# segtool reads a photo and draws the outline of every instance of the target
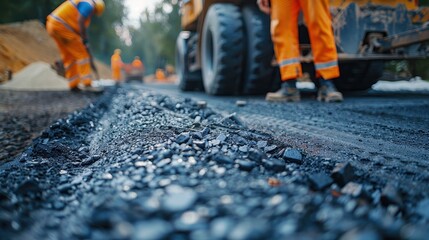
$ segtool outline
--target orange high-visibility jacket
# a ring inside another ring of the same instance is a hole
[[[137,59],[135,59],[132,63],[132,67],[136,69],[143,70],[144,68],[144,66],[141,60]]]
[[[157,69],[155,75],[156,79],[162,81],[166,80],[166,77],[164,71],[161,69]]]
[[[77,5],[82,2],[86,2],[95,7],[93,0],[68,0],[62,4],[47,17],[47,23],[46,25],[49,35],[54,39],[61,54],[65,69],[65,75],[69,82],[70,88],[76,88],[80,82],[87,86],[91,85],[92,80],[90,62],[90,56],[83,42],[81,34],[84,29],[80,29],[79,22],[81,16],[77,8]],[[88,17],[85,21],[85,27],[89,26],[91,17]]]
[[[120,70],[123,66],[123,64],[120,54],[116,54],[116,53],[112,55],[111,60],[111,66],[112,70]]]
[[[121,69],[123,66],[124,65],[121,58],[120,54],[118,54],[114,53],[111,58],[111,62],[112,78],[115,80],[121,80]]]
[[[79,26],[79,21],[80,14],[78,10],[77,5],[81,2],[86,2],[90,4],[95,8],[95,3],[91,0],[68,0],[62,4],[49,15],[48,18],[56,21],[60,23],[66,27],[67,29],[76,33],[80,34],[81,30]],[[89,26],[91,21],[91,17],[88,17],[85,21],[85,27]]]

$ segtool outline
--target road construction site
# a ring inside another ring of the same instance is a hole
[[[112,87],[86,107],[56,121],[44,131],[18,156],[0,167],[1,189],[1,235],[7,239],[262,239],[270,238],[375,239],[397,238],[402,239],[423,239],[428,236],[429,206],[428,186],[429,102],[428,92],[388,92],[376,91],[348,96],[343,104],[325,104],[314,101],[314,92],[306,92],[301,103],[278,104],[268,103],[257,97],[213,97],[200,93],[180,93],[176,86],[127,84],[118,88]]]
[[[297,58],[307,74],[297,82],[303,100],[294,103],[265,101],[264,94],[280,86],[280,72],[278,64],[274,59],[269,16],[261,13],[255,2],[235,0],[227,1],[208,1],[183,1],[182,30],[177,39],[176,73],[167,77],[175,82],[152,83],[164,71],[158,68],[154,77],[140,76],[133,82],[114,82],[108,65],[98,62],[97,66],[102,79],[94,79],[94,85],[104,86],[104,92],[70,91],[70,83],[53,69],[59,55],[42,24],[37,21],[0,25],[0,200],[0,239],[174,239],[228,239],[232,240],[265,239],[429,239],[429,82],[418,78],[408,79],[417,73],[405,68],[407,82],[379,82],[385,71],[385,60],[420,61],[428,56],[429,26],[425,24],[427,11],[419,8],[417,1],[391,1],[385,7],[382,1],[331,1],[338,11],[334,11],[334,31],[339,40],[341,77],[334,80],[344,95],[344,103],[323,103],[316,100],[316,77],[309,39],[299,39],[303,55]],[[306,27],[300,23],[300,32]]]

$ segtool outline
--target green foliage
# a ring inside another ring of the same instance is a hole
[[[91,25],[89,29],[89,33],[91,45],[91,49],[94,51],[94,55],[99,59],[106,63],[110,64],[110,58],[112,53],[114,49],[123,47],[124,45],[123,41],[121,40],[116,32],[116,28],[123,26],[123,21],[126,14],[126,10],[124,4],[122,0],[105,0],[106,6],[106,10],[101,17],[94,17],[92,21]]]
[[[10,0],[0,0],[0,23],[5,23],[21,21],[35,19],[37,19],[42,22],[46,22],[46,18],[50,12],[63,2],[63,0]]]
[[[124,59],[131,59],[135,56],[141,56],[149,73],[153,73],[158,68],[163,68],[168,64],[174,65],[176,39],[181,29],[180,24],[179,6],[176,0],[161,0],[155,7],[154,11],[145,11],[141,16],[139,27],[130,27],[129,30],[132,40],[132,45],[125,50],[123,55]]]
[[[420,0],[419,2],[421,6],[429,6],[429,0]]]
[[[419,76],[424,79],[427,80],[429,80],[429,70],[428,68],[429,64],[429,60],[427,59],[422,59],[424,60],[419,60],[411,61],[410,63],[410,67],[414,76]]]

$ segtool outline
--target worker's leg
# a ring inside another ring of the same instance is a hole
[[[280,68],[282,82],[281,87],[277,92],[271,92],[266,95],[266,101],[290,101],[295,102],[300,101],[300,93],[296,86],[296,79],[302,75],[302,69],[299,57],[300,57],[298,29],[298,17],[300,8],[298,0],[271,0],[271,6],[272,10],[271,17],[271,33],[277,60]]]
[[[81,81],[84,86],[90,87],[92,84],[92,78],[91,71],[90,62],[89,58],[85,59],[82,59],[77,62],[78,72],[79,70]]]
[[[60,52],[63,62],[65,70],[65,76],[68,80],[70,89],[74,89],[77,88],[80,81],[80,76],[76,64],[76,62],[73,56],[70,52],[71,50],[68,45],[70,38],[74,38],[69,34],[67,29],[62,29],[62,27],[48,21],[47,24],[47,30],[49,34],[55,42]]]
[[[311,0],[299,0],[304,16],[308,28],[317,76],[327,80],[330,79],[338,78],[340,74],[339,72],[337,51],[333,31],[330,11],[329,8],[329,0],[319,0],[315,1]]]
[[[71,41],[69,46],[71,47],[69,48],[74,50],[70,52],[76,60],[76,68],[80,77],[81,82],[86,86],[91,86],[92,82],[90,59],[89,55],[85,47],[80,38],[76,38]]]
[[[311,0],[300,0],[301,5],[309,31],[310,38],[315,65],[316,70],[316,74],[320,81],[320,87],[318,91],[318,100],[328,102],[339,102],[343,101],[343,96],[336,88],[332,80],[339,77],[340,75],[338,64],[338,57],[337,52],[329,8],[329,0],[319,0],[315,1]]]
[[[119,67],[114,67],[116,68],[112,68],[112,74],[113,80],[118,81],[122,80],[121,79],[121,68]]]
[[[280,67],[282,81],[299,78],[302,74],[302,70],[300,60],[298,24],[298,19],[300,8],[298,0],[271,0],[272,13],[271,14],[271,33],[277,60]]]
[[[60,41],[59,47],[61,52],[62,52],[65,72],[65,76],[68,80],[70,89],[76,89],[78,86],[81,80],[76,60],[73,55],[72,52],[72,48],[71,50],[68,44],[63,44],[62,45]]]

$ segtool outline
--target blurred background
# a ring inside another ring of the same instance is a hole
[[[177,0],[106,0],[106,11],[102,17],[93,19],[90,29],[90,40],[92,48],[96,57],[103,62],[109,65],[111,56],[115,48],[119,48],[123,50],[122,57],[124,62],[131,62],[135,56],[140,56],[145,64],[146,68],[146,74],[154,73],[157,68],[163,68],[169,64],[174,65],[174,60],[175,42],[180,29],[179,5]],[[19,22],[36,19],[43,23],[46,23],[46,17],[58,6],[64,1],[62,0],[2,0],[0,4],[0,24]]]

